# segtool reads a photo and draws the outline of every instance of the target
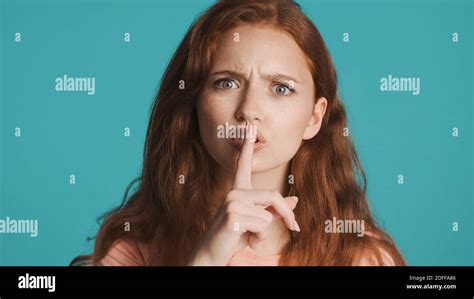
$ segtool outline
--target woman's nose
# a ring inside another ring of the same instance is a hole
[[[259,122],[263,121],[265,112],[264,93],[260,92],[254,88],[248,88],[244,93],[235,114],[235,118],[239,121],[243,121],[248,120],[252,123],[255,122]]]

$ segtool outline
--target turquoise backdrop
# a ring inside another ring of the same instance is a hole
[[[92,251],[93,243],[85,239],[97,231],[96,217],[119,204],[128,183],[140,174],[143,147],[150,106],[167,63],[192,21],[214,1],[181,0],[153,1],[137,0],[117,1],[1,0],[0,8],[0,218],[35,219],[40,223],[37,237],[21,234],[0,234],[0,265],[67,265],[74,256]],[[393,236],[410,265],[474,265],[473,180],[473,1],[368,1],[298,1],[304,10],[319,28],[328,45],[338,72],[341,94],[349,115],[350,130],[368,177],[368,196],[375,215],[385,229]],[[95,77],[95,94],[55,91],[55,78],[64,76]],[[380,78],[389,76],[420,78],[420,95],[404,92],[384,92],[380,90]],[[130,136],[124,136],[124,128],[130,128]],[[123,35],[130,32],[130,41],[126,42]],[[71,175],[75,175],[75,184],[70,183]]]

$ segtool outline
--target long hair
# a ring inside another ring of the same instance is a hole
[[[153,105],[146,135],[143,169],[138,181],[138,189],[127,199],[127,193],[122,204],[103,216],[103,222],[97,237],[93,254],[76,258],[71,264],[77,264],[87,260],[97,263],[105,256],[115,241],[122,239],[130,239],[147,244],[150,248],[150,255],[146,263],[150,265],[185,265],[219,205],[217,197],[218,179],[214,176],[216,163],[206,151],[200,139],[196,108],[196,102],[209,72],[218,37],[224,32],[237,26],[246,24],[271,26],[290,34],[306,56],[315,85],[315,100],[324,97],[329,100],[319,133],[311,140],[304,140],[291,162],[290,172],[294,178],[294,184],[290,184],[289,195],[299,196],[299,203],[295,210],[296,219],[304,229],[299,233],[292,234],[280,260],[280,265],[353,265],[366,250],[373,252],[378,261],[382,263],[382,250],[390,254],[396,265],[405,265],[404,260],[390,236],[380,229],[372,217],[366,197],[366,177],[350,137],[343,130],[348,126],[346,113],[338,94],[336,72],[328,50],[319,31],[296,3],[290,0],[272,1],[244,1],[222,0],[213,5],[192,24],[167,67]],[[370,231],[372,236],[360,238],[353,234],[326,233],[324,222],[334,217],[341,219],[355,219],[364,221],[366,230]],[[130,231],[123,230],[126,222],[130,227]],[[181,83],[186,84],[184,89],[178,88]],[[180,183],[180,178],[185,180],[184,184]]]

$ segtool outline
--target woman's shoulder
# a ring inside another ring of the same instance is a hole
[[[363,250],[359,258],[355,264],[353,265],[360,266],[396,266],[396,264],[393,258],[385,249],[378,247],[372,250]],[[377,259],[378,254],[374,251],[378,251],[380,256],[381,256],[381,260]]]
[[[357,266],[397,266],[395,259],[389,252],[386,246],[383,245],[382,237],[378,233],[371,231],[366,232],[367,237],[373,238],[376,241],[372,243],[376,245],[372,248],[364,248],[360,250],[358,257],[354,265]],[[391,246],[395,246],[392,243]]]
[[[143,244],[132,239],[124,238],[120,238],[114,242],[104,257],[99,261],[98,265],[103,266],[142,266],[146,265],[147,255],[148,257],[148,251],[147,246]]]

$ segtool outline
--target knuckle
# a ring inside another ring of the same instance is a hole
[[[292,217],[292,213],[289,209],[285,208],[281,208],[277,210],[278,214],[283,218],[285,218],[289,220],[293,220],[291,219]]]
[[[293,218],[295,218],[294,214],[292,210],[288,208],[285,208],[283,212],[285,214],[282,216],[289,218],[293,220]]]
[[[264,218],[268,220],[270,222],[274,221],[273,220],[273,217],[272,213],[269,212],[264,210]]]
[[[237,201],[233,200],[226,203],[226,205],[225,210],[227,214],[231,214],[236,212],[239,204]]]
[[[226,224],[233,226],[234,223],[237,222],[238,222],[238,215],[236,213],[232,212],[226,215],[226,221],[225,219]]]
[[[238,215],[234,213],[229,213],[226,218],[225,225],[226,229],[233,232],[241,232],[242,230],[241,223],[239,222]]]

